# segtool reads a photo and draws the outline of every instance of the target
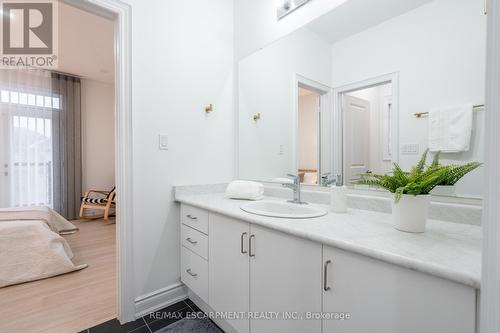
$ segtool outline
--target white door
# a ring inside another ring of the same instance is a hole
[[[210,213],[209,218],[209,304],[215,311],[247,314],[249,310],[249,263],[248,248],[249,224],[216,214]],[[249,323],[248,318],[239,320],[227,320],[238,332],[243,333],[249,332]]]
[[[321,313],[321,265],[322,245],[257,226],[251,224],[250,253],[250,312],[264,314],[276,313],[279,319],[269,319],[259,318],[251,319],[250,326],[252,333],[271,333],[275,332],[300,333],[321,333],[321,320],[308,320],[304,317],[306,312]]]
[[[419,333],[428,332],[451,333],[475,333],[476,297],[475,290],[467,286],[393,265],[384,262],[325,246],[323,256],[326,271],[323,289],[323,313],[349,313],[350,318],[323,320],[323,333],[358,333],[362,332],[383,333]]]
[[[352,179],[357,179],[359,174],[369,171],[369,149],[370,127],[370,102],[359,98],[344,94],[343,99],[343,114],[345,119],[344,134],[344,183],[349,184]]]

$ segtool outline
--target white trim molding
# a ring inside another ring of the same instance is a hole
[[[117,252],[117,317],[121,324],[135,320],[133,268],[133,240],[132,236],[133,226],[133,163],[132,111],[131,52],[131,6],[119,0],[63,0],[66,2],[81,9],[115,20],[115,122],[116,126],[115,135],[116,156],[115,154],[117,198],[116,224]]]
[[[141,296],[135,299],[135,314],[136,318],[138,318],[168,306],[176,303],[187,298],[187,288],[184,284],[180,283],[175,284]]]
[[[485,130],[485,163],[483,225],[483,244],[482,277],[480,307],[480,333],[495,333],[500,332],[500,204],[500,130],[500,19],[500,1],[489,1],[487,37],[487,66]]]

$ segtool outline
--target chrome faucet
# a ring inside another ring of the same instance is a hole
[[[300,181],[300,177],[297,175],[287,174],[287,177],[293,180],[293,183],[283,183],[282,186],[293,190],[293,200],[288,200],[288,202],[298,204],[307,204],[306,202],[302,202],[301,199],[300,186],[301,188]]]

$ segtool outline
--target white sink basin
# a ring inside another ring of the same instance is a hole
[[[296,219],[310,218],[322,216],[327,214],[327,211],[309,204],[296,204],[283,201],[278,201],[265,200],[261,201],[256,201],[245,203],[240,207],[242,210],[253,214],[265,216],[283,218],[298,218]]]

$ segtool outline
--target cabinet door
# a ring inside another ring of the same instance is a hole
[[[247,314],[249,310],[249,266],[248,247],[249,227],[248,223],[226,217],[216,214],[210,213],[209,218],[209,305],[216,311]],[[239,332],[244,333],[249,332],[249,324],[248,318],[243,319],[226,320]]]
[[[322,249],[321,245],[275,231],[252,225],[251,229],[250,248],[250,312],[261,314],[277,313],[280,319],[253,318],[250,322],[251,333],[285,332],[310,333],[321,332],[321,320],[306,320],[306,312],[321,313],[321,263]]]
[[[384,262],[324,246],[324,259],[326,270],[326,283],[323,298],[323,313],[350,313],[350,320],[323,320],[323,333],[357,333],[361,332],[386,333],[417,333],[428,332],[451,333],[475,333],[475,289],[433,276],[414,271]]]

